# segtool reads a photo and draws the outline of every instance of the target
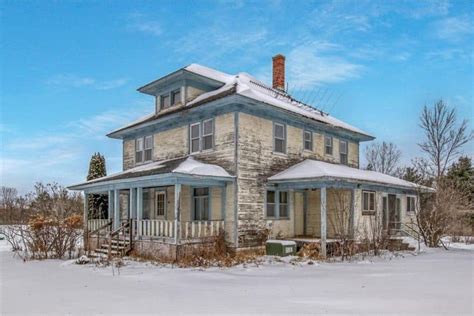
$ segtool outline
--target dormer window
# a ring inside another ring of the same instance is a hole
[[[162,95],[161,98],[161,109],[165,109],[170,107],[170,95],[166,94],[168,95]]]
[[[135,146],[136,152],[135,157],[135,161],[137,164],[150,161],[152,160],[152,159],[153,137],[151,136],[152,135],[144,137],[138,138],[135,140]]]
[[[180,90],[176,90],[171,93],[171,104],[174,105],[175,105],[181,102],[181,92]]]

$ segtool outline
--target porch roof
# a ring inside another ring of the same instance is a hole
[[[198,160],[191,156],[181,158],[149,163],[107,176],[87,181],[67,187],[72,190],[80,190],[91,191],[104,190],[114,188],[124,188],[144,185],[162,185],[178,183],[189,184],[196,184],[200,183],[205,184],[218,184],[233,181],[234,177],[221,167],[217,165],[205,163]]]
[[[316,181],[329,181],[341,183],[364,184],[370,184],[378,186],[390,187],[415,191],[421,190],[430,192],[435,191],[431,188],[425,187],[402,179],[378,172],[355,168],[344,165],[331,163],[320,161],[307,159],[269,178],[268,179],[270,184],[296,184],[300,187],[304,187],[307,182]]]

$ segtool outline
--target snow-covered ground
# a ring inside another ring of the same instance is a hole
[[[292,264],[270,260],[258,267],[253,264],[224,269],[213,268],[205,270],[172,268],[145,263],[131,262],[113,274],[110,267],[96,268],[92,265],[77,265],[70,261],[53,260],[24,262],[12,256],[5,245],[5,241],[0,241],[1,277],[1,314],[137,314],[141,313],[154,314],[248,314],[279,313],[288,315],[337,313],[348,314],[426,314],[473,315],[473,249],[427,250],[418,255],[406,253],[402,256],[378,258],[373,260],[362,259],[352,263],[340,263]]]

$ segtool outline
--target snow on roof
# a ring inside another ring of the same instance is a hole
[[[420,188],[420,186],[416,184],[388,175],[378,172],[354,168],[344,165],[330,163],[326,162],[307,159],[269,178],[269,181],[302,180],[316,178],[332,178],[364,181],[372,183],[379,183],[414,189],[415,188]]]
[[[232,75],[207,67],[197,64],[192,64],[183,68],[185,70],[204,77],[221,82],[225,85],[215,90],[201,94],[186,104],[185,107],[189,107],[213,97],[221,93],[235,89],[236,94],[258,101],[307,117],[327,124],[333,127],[348,130],[368,137],[373,138],[370,134],[362,130],[333,117],[328,114],[296,100],[286,93],[280,90],[274,89],[259,81],[247,73],[240,73],[236,75]],[[136,121],[113,131],[109,135],[121,130],[137,125],[140,121]],[[142,119],[143,122],[148,121],[154,114]]]
[[[236,87],[236,93],[243,96],[272,105],[325,123],[330,125],[348,130],[371,137],[369,134],[357,128],[339,120],[333,117],[328,114],[297,101],[284,92],[271,88],[250,75],[246,73],[240,73],[236,75],[229,75],[213,69],[196,64],[193,64],[184,68],[189,71],[224,83],[224,86],[216,90],[205,93],[188,103],[187,106],[191,106],[194,104],[232,88]]]
[[[196,160],[192,157],[188,157],[188,158],[172,171],[172,173],[177,173],[195,175],[205,176],[228,177],[233,177],[226,171],[221,167],[217,165],[211,164],[207,164]]]
[[[218,165],[204,163],[194,159],[193,157],[188,157],[186,158],[181,158],[149,163],[103,177],[91,180],[78,184],[70,186],[69,188],[74,189],[92,184],[109,181],[134,178],[138,178],[144,176],[148,176],[168,173],[185,174],[195,176],[224,177],[234,177]]]

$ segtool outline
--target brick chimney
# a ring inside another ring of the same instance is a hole
[[[285,56],[281,55],[282,54],[277,54],[272,58],[273,62],[273,80],[272,87],[276,89],[278,89],[284,91],[285,87]]]

